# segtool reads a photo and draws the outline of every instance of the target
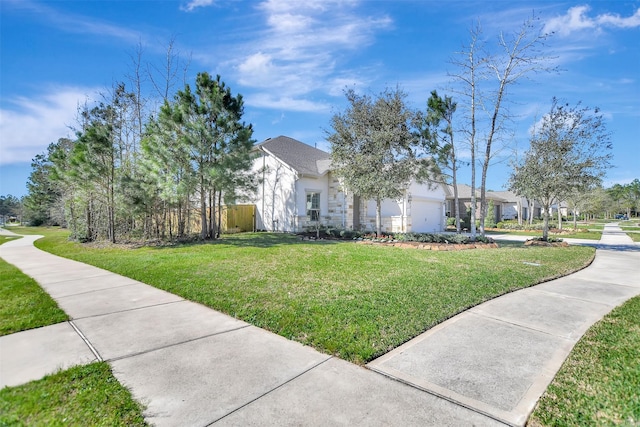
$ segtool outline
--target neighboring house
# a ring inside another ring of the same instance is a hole
[[[523,220],[527,220],[530,207],[526,198],[518,196],[514,193],[510,191],[487,191],[486,194],[487,203],[493,201],[496,221],[518,219],[518,212],[521,212]],[[471,187],[464,184],[458,184],[458,192],[461,218],[465,218],[466,212],[471,206]],[[448,186],[447,207],[447,217],[455,217],[454,204],[453,186]],[[541,209],[537,203],[533,203],[533,216],[537,217],[541,216]],[[480,205],[480,189],[476,188],[476,206],[479,213]]]
[[[256,205],[256,228],[271,231],[300,232],[320,225],[346,229],[375,230],[375,202],[363,200],[343,189],[338,179],[331,171],[330,154],[286,136],[279,136],[256,145],[255,149],[259,155],[254,162],[253,170],[258,173],[261,180],[256,197],[250,201]],[[414,182],[409,187],[401,200],[384,200],[382,204],[382,230],[388,232],[442,232],[445,227],[444,211],[446,190],[439,185],[418,184]]]

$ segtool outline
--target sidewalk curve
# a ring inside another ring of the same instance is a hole
[[[589,326],[625,300],[640,293],[637,272],[640,248],[613,226],[606,227],[593,265],[581,272],[492,300],[450,319],[368,365],[369,370],[322,353],[197,304],[123,276],[43,252],[32,246],[38,236],[28,236],[0,245],[0,256],[34,278],[72,318],[71,322],[0,337],[0,387],[8,384],[9,373],[14,376],[11,384],[25,382],[73,363],[88,363],[96,359],[109,361],[116,376],[147,408],[145,415],[149,422],[158,426],[257,425],[422,425],[445,426],[522,424],[574,345]],[[77,360],[57,362],[36,372],[26,372],[39,363],[34,359],[50,359],[57,350],[35,335],[67,338]],[[16,345],[17,340],[35,347]]]
[[[442,323],[367,365],[371,369],[482,413],[511,425],[524,425],[535,405],[577,342],[590,326],[626,300],[640,294],[639,268],[640,260],[640,245],[635,244],[616,224],[606,225],[592,266],[571,275],[502,296],[472,308]]]

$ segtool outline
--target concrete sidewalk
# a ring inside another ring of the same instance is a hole
[[[640,294],[640,246],[633,243],[616,224],[606,226],[593,263],[586,269],[565,277],[505,295],[475,307],[446,321],[367,365],[371,369],[512,425],[524,425],[535,404],[555,375],[575,344],[591,325],[626,300]]]
[[[576,341],[588,327],[621,302],[640,293],[637,272],[640,250],[612,227],[607,226],[593,266],[574,275],[500,297],[453,318],[368,365],[369,370],[332,357],[171,294],[115,274],[40,251],[31,244],[38,237],[30,236],[0,245],[0,256],[37,280],[73,319],[68,322],[0,338],[0,386],[22,383],[75,363],[108,360],[116,376],[147,408],[144,416],[155,425],[400,425],[521,425]],[[64,358],[53,359],[63,353],[61,347],[69,351]],[[603,249],[608,244],[618,250]]]

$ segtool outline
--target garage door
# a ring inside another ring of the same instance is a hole
[[[444,230],[442,222],[443,222],[442,204],[440,202],[428,201],[419,201],[413,200],[411,207],[412,226],[411,228],[413,232],[418,232],[429,233],[440,232]]]

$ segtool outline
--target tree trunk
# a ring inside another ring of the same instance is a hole
[[[376,237],[380,237],[382,235],[381,228],[382,224],[381,217],[381,201],[378,197],[376,200]]]
[[[455,162],[454,165],[452,174],[452,178],[454,193],[455,215],[456,233],[459,234],[461,233],[460,215],[459,202],[457,184],[456,169]]]
[[[543,236],[542,236],[545,241],[548,240],[549,228],[549,221],[550,213],[549,215],[550,204],[543,206],[544,211],[543,212],[543,222],[544,220],[543,227]]]
[[[217,210],[218,215],[216,227],[216,231],[215,236],[216,239],[220,237],[221,235],[222,214],[222,193],[221,190],[218,194],[218,212]]]
[[[208,238],[215,238],[215,220],[216,196],[216,192],[214,188],[209,194],[209,204],[208,217],[209,223],[207,235]]]
[[[560,205],[558,203],[558,229],[561,230],[562,230],[562,214],[560,209]]]
[[[203,241],[207,238],[207,231],[208,225],[207,220],[206,201],[207,203],[206,197],[206,193],[204,187],[204,179],[205,178],[201,177],[200,196],[200,207],[201,227],[201,231],[200,236]]]

